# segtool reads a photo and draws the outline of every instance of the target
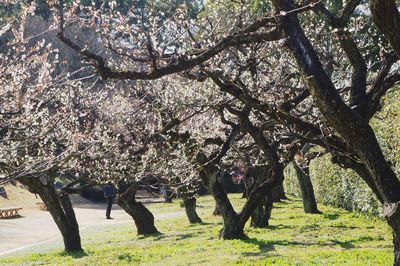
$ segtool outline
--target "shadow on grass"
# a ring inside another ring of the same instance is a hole
[[[202,222],[200,223],[195,223],[188,225],[191,227],[203,226],[208,225],[214,225],[214,223],[208,222]]]
[[[177,240],[182,240],[194,237],[197,235],[199,235],[199,233],[186,233],[188,234],[183,234],[178,236],[176,239]]]
[[[335,220],[339,218],[340,216],[339,214],[335,213],[333,214],[323,214],[323,217],[328,219],[331,220]]]
[[[339,245],[341,247],[345,249],[351,249],[355,248],[354,244],[351,242],[354,242],[354,240],[346,241],[330,240],[328,243],[320,244],[324,246]]]
[[[358,242],[368,242],[376,240],[379,240],[379,238],[375,238],[370,236],[361,236],[356,239],[354,239],[346,241],[340,241],[335,239],[333,240],[328,240],[327,242],[323,243],[322,243],[319,245],[326,246],[338,245],[341,247],[345,249],[352,249],[356,247],[353,243]]]
[[[281,200],[274,202],[274,207],[276,207],[275,204],[280,205],[287,205],[293,203],[293,201],[289,199],[284,199],[282,200]]]
[[[256,245],[259,247],[259,252],[246,252],[242,253],[243,256],[248,257],[252,257],[263,256],[267,253],[275,250],[274,245],[269,242],[270,241],[259,240],[255,238],[247,238],[249,239],[244,239],[243,242]]]
[[[268,252],[275,250],[275,246],[283,246],[287,247],[292,246],[300,246],[304,247],[311,246],[333,246],[337,245],[345,249],[352,249],[356,247],[353,243],[356,242],[363,241],[363,242],[376,240],[374,238],[366,236],[368,237],[359,237],[361,238],[345,241],[340,241],[335,239],[333,240],[329,240],[323,243],[311,242],[294,241],[282,240],[273,240],[269,241],[261,240],[254,238],[250,238],[243,240],[243,242],[256,245],[259,247],[260,251],[258,252],[248,252],[242,254],[245,256],[259,256]]]
[[[88,256],[88,254],[83,250],[81,251],[75,251],[71,252],[63,251],[61,254],[61,256],[69,256],[76,259],[81,258]]]
[[[295,226],[287,225],[279,224],[277,225],[269,225],[265,228],[267,229],[276,230],[293,229],[294,227]]]
[[[329,227],[344,229],[357,229],[361,227],[352,226],[340,225],[339,225],[333,225]]]
[[[299,228],[300,232],[301,233],[309,231],[316,231],[320,229],[320,225],[313,223],[311,224],[309,224],[302,226]]]
[[[158,233],[150,234],[142,235],[138,236],[139,241],[141,239],[142,239],[155,238],[151,240],[156,241],[157,241],[162,239],[166,237],[165,235],[159,232]]]

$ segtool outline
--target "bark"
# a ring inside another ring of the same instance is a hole
[[[297,177],[299,181],[300,187],[302,194],[304,212],[307,213],[314,214],[318,214],[322,213],[318,210],[313,187],[309,173],[309,168],[307,167],[301,168],[295,161],[294,164],[294,169],[295,167]]]
[[[256,228],[264,228],[268,226],[268,221],[266,215],[266,214],[263,203],[262,203],[258,205],[251,216],[251,219],[250,226]]]
[[[274,201],[273,200],[270,193],[266,196],[265,211],[267,221],[267,225],[269,225],[269,221],[271,217],[273,206]]]
[[[223,228],[220,232],[220,237],[224,239],[243,239],[247,238],[244,232],[244,223],[243,225],[239,223],[239,218],[238,214],[234,211],[233,207],[230,202],[225,191],[224,190],[222,185],[217,178],[214,178],[214,182],[211,183],[210,191],[211,191],[217,205],[217,207],[220,211],[223,218],[223,224],[224,222]]]
[[[398,10],[396,4],[395,0],[371,0],[371,10],[373,17],[375,23],[381,32],[383,33],[385,37],[390,43],[396,53],[400,56],[400,15]]]
[[[216,204],[214,211],[213,210],[213,215],[217,216],[221,215],[221,214],[220,210],[219,210],[217,205]]]
[[[385,218],[393,230],[393,234],[394,254],[394,261],[393,265],[398,266],[400,265],[400,238],[399,240],[400,232],[400,212],[399,203],[389,203],[385,202],[383,206]]]
[[[217,174],[217,177],[218,181],[221,185],[223,191],[227,194],[227,192],[223,182],[223,175],[221,174]],[[219,209],[217,204],[216,203],[215,208],[213,212],[213,215],[218,216],[220,216],[221,215],[221,211]]]
[[[321,64],[315,51],[300,26],[297,17],[293,15],[288,15],[281,20],[283,28],[290,37],[287,44],[295,57],[304,78],[305,83],[320,110],[331,126],[333,126],[360,159],[369,171],[385,201],[390,202],[398,202],[400,199],[400,183],[384,157],[372,129],[366,121],[344,103],[333,84],[325,72]],[[274,1],[280,10],[290,10],[293,6],[293,1],[289,0]]]
[[[283,29],[288,36],[288,40],[286,44],[291,51],[296,60],[302,75],[304,82],[309,90],[318,108],[322,113],[327,121],[338,132],[348,145],[351,151],[359,158],[370,174],[384,202],[384,208],[389,210],[385,215],[388,222],[396,236],[400,235],[399,225],[400,223],[400,216],[398,215],[397,206],[400,200],[400,182],[384,157],[374,133],[367,120],[348,107],[343,101],[331,80],[324,70],[313,47],[300,26],[297,16],[293,14],[281,17],[280,22]],[[274,0],[274,4],[278,11],[283,11],[287,12],[291,10],[295,7],[292,0]],[[379,15],[391,15],[385,12],[388,3],[388,7],[395,2],[391,0],[387,1],[375,1],[383,5],[382,7],[385,11]],[[398,13],[397,9],[393,7],[392,12]],[[393,40],[396,42],[394,35],[390,35]],[[391,42],[392,46],[395,42]]]
[[[202,166],[200,172],[200,177],[202,181],[214,198],[223,218],[224,226],[220,233],[220,237],[224,239],[243,239],[247,238],[244,232],[244,226],[251,216],[263,198],[270,193],[277,186],[282,184],[284,179],[283,172],[283,165],[280,163],[278,154],[274,147],[267,141],[261,129],[253,125],[249,119],[249,113],[245,111],[239,115],[240,121],[240,126],[242,130],[250,134],[251,136],[260,147],[269,162],[268,168],[263,180],[260,180],[252,190],[240,214],[236,213],[223,188],[222,182],[219,180],[220,172],[218,165],[219,161],[229,148],[231,141],[233,141],[235,130],[233,130],[231,134],[223,145],[220,154],[211,161],[205,154],[201,152],[197,153],[196,158],[197,163]]]
[[[64,227],[61,230],[66,251],[82,251],[80,234],[79,233],[79,226],[77,222],[73,208],[69,197],[67,193],[62,193],[59,197],[60,202],[63,209],[65,213],[66,217],[68,217],[68,223],[62,222],[59,227]]]
[[[137,230],[137,234],[140,235],[158,234],[159,232],[155,226],[154,221],[154,217],[150,211],[140,202],[137,202],[135,198],[136,190],[136,185],[130,185],[127,190],[119,194],[117,201],[119,206],[125,210],[133,219],[135,223]]]
[[[272,193],[269,193],[261,202],[254,211],[252,215],[251,216],[251,221],[250,226],[256,228],[264,228],[268,227],[269,223],[269,219],[271,218],[271,214],[273,206],[273,202]]]
[[[185,211],[190,223],[193,224],[198,223],[202,223],[202,221],[198,215],[196,211],[196,198],[194,197],[188,197],[190,198],[183,197],[183,202],[185,209]]]
[[[169,189],[163,188],[165,189],[161,189],[161,192],[163,196],[165,201],[163,202],[168,203],[172,203],[172,193]]]
[[[399,266],[400,264],[400,239],[395,235],[397,234],[393,233],[393,237],[394,251],[394,261],[393,265],[395,266]]]
[[[230,239],[246,239],[247,237],[244,233],[244,226],[239,222],[239,218],[237,214],[234,212],[230,213],[229,214],[229,215],[224,217],[224,226],[222,230],[220,232],[220,238],[227,240]]]
[[[250,226],[257,228],[266,228],[269,224],[269,220],[271,216],[271,209],[272,211],[273,202],[280,201],[283,189],[283,186],[278,185],[271,191],[265,196],[261,198],[257,206],[251,215],[251,219]],[[263,182],[268,175],[270,168],[265,165],[261,166],[253,167],[249,168],[246,174],[245,180],[246,184],[246,198],[248,199],[252,194],[254,189],[260,184],[257,183]]]
[[[337,154],[336,155],[332,157],[332,162],[336,164],[345,169],[351,169],[356,172],[371,189],[374,193],[378,200],[383,204],[383,199],[372,177],[368,171],[368,170],[364,165],[345,155]]]
[[[264,177],[263,181],[256,185],[248,196],[248,199],[240,213],[236,213],[224,190],[222,185],[218,177],[220,172],[218,167],[212,164],[208,164],[206,158],[202,158],[205,160],[200,160],[198,155],[198,160],[203,166],[200,172],[200,176],[203,182],[214,199],[223,219],[223,228],[220,232],[220,237],[224,239],[246,239],[247,237],[244,233],[244,226],[266,195],[270,194],[274,187],[283,183],[283,168],[281,164],[279,164],[279,160],[274,163],[277,163],[276,172],[273,174],[269,167],[266,173],[269,178]],[[267,207],[265,210],[267,221],[269,218],[271,213],[272,203],[272,199],[268,209]],[[261,135],[257,135],[260,137],[265,138]],[[274,158],[278,158],[276,154]],[[263,132],[257,132],[261,134]]]
[[[274,188],[272,192],[272,196],[273,202],[281,202],[279,201],[284,200],[289,199],[286,196],[283,185],[282,183]]]
[[[221,182],[219,176],[220,172],[218,167],[212,164],[208,164],[203,167],[200,173],[200,176],[204,184],[216,202],[216,206],[220,212],[223,219],[223,228],[220,232],[220,238],[225,239],[243,239],[247,238],[244,232],[244,224],[239,224],[239,215],[235,211],[229,200]]]
[[[26,177],[19,180],[22,184],[28,187],[31,192],[38,194],[46,205],[48,210],[60,231],[62,235],[65,249],[66,252],[76,252],[83,251],[81,244],[81,240],[79,232],[79,228],[73,208],[67,193],[62,192],[58,195],[55,189],[53,181],[50,177],[40,179],[31,177]]]

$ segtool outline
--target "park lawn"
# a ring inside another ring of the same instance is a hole
[[[132,225],[120,225],[96,231],[92,230],[82,233],[82,239],[85,252],[73,254],[67,254],[61,251],[55,251],[25,255],[0,259],[0,265],[134,265],[138,264],[151,265],[181,265],[194,264],[219,265],[392,265],[392,243],[390,230],[382,220],[326,206],[318,206],[324,214],[318,215],[303,214],[301,200],[293,199],[276,204],[272,216],[269,229],[259,229],[245,228],[249,240],[218,240],[218,232],[222,226],[221,218],[210,215],[214,208],[214,204],[210,196],[198,198],[198,211],[205,224],[190,225],[183,216],[155,221],[156,225],[162,234],[154,236],[136,236]],[[172,213],[181,210],[178,201],[171,204],[155,204],[149,206],[153,212],[165,212],[165,208]],[[243,202],[239,194],[229,195],[237,209]]]

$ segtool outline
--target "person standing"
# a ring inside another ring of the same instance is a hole
[[[113,219],[110,217],[113,201],[116,195],[116,190],[114,186],[111,182],[108,182],[106,186],[104,188],[104,197],[106,198],[107,202],[106,215],[106,219]]]

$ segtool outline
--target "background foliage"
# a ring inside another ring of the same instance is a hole
[[[382,216],[382,210],[379,202],[373,194],[371,190],[361,178],[356,173],[351,170],[345,170],[332,163],[330,154],[313,160],[310,164],[310,174],[313,183],[317,201],[321,203],[343,208],[349,210],[353,210],[367,213]],[[388,93],[385,99],[385,104],[380,112],[371,120],[371,124],[374,130],[387,159],[391,162],[393,168],[399,177],[400,170],[400,87],[397,87]],[[301,197],[301,192],[293,165],[289,165],[285,171],[285,187],[287,193]]]

